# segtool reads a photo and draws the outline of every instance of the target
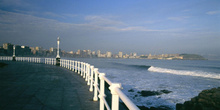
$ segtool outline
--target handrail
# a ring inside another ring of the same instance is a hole
[[[122,100],[129,110],[139,110],[139,108],[122,92],[120,88],[121,88],[121,84],[119,83],[114,83],[106,77],[105,78],[105,73],[99,73],[98,68],[93,68],[95,67],[87,63],[78,61],[62,59],[60,59],[60,66],[66,68],[79,74],[87,81],[87,85],[91,86],[89,88],[90,93],[91,92],[94,92],[93,101],[98,101],[98,96],[99,98],[100,106],[100,110],[104,110],[106,106],[106,109],[109,110],[119,110],[119,98]],[[42,63],[47,64],[56,65],[56,59],[54,58],[45,58],[27,57],[16,57],[16,61],[24,61],[38,63]],[[109,83],[109,90],[111,91],[112,97],[112,105],[110,109],[109,105],[106,100],[105,87],[105,81],[108,85]],[[0,56],[0,60],[5,60],[7,61],[12,60],[12,57],[8,56]],[[100,84],[98,84],[98,77],[100,81]]]

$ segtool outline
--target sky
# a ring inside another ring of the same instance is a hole
[[[65,51],[90,50],[95,51],[99,50],[103,53],[110,51],[114,53],[121,51],[125,53],[137,52],[139,54],[162,54],[187,53],[204,55],[204,56],[212,58],[220,58],[220,0],[0,0],[0,44],[9,43],[20,45],[24,45],[33,47],[38,46],[48,49],[51,47],[57,47],[56,42],[58,35],[61,39],[60,48]]]

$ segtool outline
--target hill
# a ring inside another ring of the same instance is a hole
[[[207,60],[207,59],[200,55],[194,54],[181,54],[179,55],[183,57],[183,60]]]

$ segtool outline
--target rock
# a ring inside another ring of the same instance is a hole
[[[176,104],[176,110],[220,110],[220,87],[216,88],[215,88],[208,90],[204,90],[200,93],[199,94],[199,95],[193,98],[189,101],[184,102],[184,104]]]
[[[150,108],[143,106],[139,106],[137,107],[141,110],[171,110],[173,109],[165,106],[153,107],[151,107]]]
[[[173,91],[165,90],[161,90],[161,92],[167,94],[172,92]]]
[[[141,94],[141,96],[145,97],[157,95],[160,95],[162,93],[155,91],[140,91],[142,92],[137,92]]]
[[[144,106],[139,106],[137,107],[141,110],[150,110],[150,109]]]
[[[9,64],[3,63],[0,62],[0,67],[3,67],[8,65]]]
[[[144,91],[144,90],[140,92],[138,91],[139,94],[141,94],[141,96],[145,97],[152,96],[156,95],[167,94],[173,91],[166,90],[154,91]]]
[[[128,92],[135,92],[133,91],[135,90],[132,89],[128,90]]]

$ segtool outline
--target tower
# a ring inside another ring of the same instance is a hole
[[[15,44],[13,47],[13,57],[12,61],[16,61],[15,54]]]
[[[60,66],[60,59],[59,50],[60,38],[58,36],[57,41],[57,50],[56,63],[57,66]]]
[[[57,54],[56,58],[60,58],[59,51],[60,38],[58,36],[57,41]]]

